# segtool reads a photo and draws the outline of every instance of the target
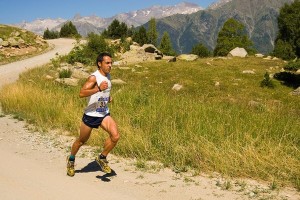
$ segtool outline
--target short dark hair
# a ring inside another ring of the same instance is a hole
[[[96,64],[98,67],[99,69],[100,67],[98,64],[98,62],[102,62],[103,61],[103,57],[106,56],[110,57],[111,58],[112,58],[111,54],[107,52],[102,52],[104,53],[100,53],[97,58],[96,60]]]

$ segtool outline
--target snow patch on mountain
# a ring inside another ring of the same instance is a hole
[[[213,10],[219,8],[228,3],[232,1],[233,0],[220,0],[216,2],[211,4],[207,9],[212,9]]]

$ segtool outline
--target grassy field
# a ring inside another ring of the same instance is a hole
[[[113,85],[112,97],[113,101],[110,107],[112,115],[118,123],[121,134],[121,140],[112,153],[126,157],[134,157],[140,160],[155,160],[180,172],[192,169],[198,172],[219,172],[228,177],[244,177],[267,181],[281,185],[288,185],[300,189],[300,117],[300,97],[288,94],[294,89],[285,86],[273,79],[276,88],[272,89],[259,87],[267,70],[271,74],[278,72],[285,65],[283,61],[266,60],[250,57],[242,59],[238,58],[228,59],[209,58],[191,62],[180,61],[173,63],[168,63],[164,61],[141,63],[139,67],[134,65],[127,69],[121,69],[115,66],[111,73],[113,79],[121,79],[128,84],[122,85]],[[68,87],[45,79],[45,75],[55,68],[49,65],[28,72],[22,75],[17,83],[10,85],[2,90],[0,100],[5,113],[12,113],[17,117],[38,125],[44,129],[64,129],[77,136],[83,109],[87,100],[78,98],[80,87]],[[89,145],[102,145],[106,135],[102,130],[93,132]],[[183,84],[183,89],[179,91],[172,91],[173,84]],[[243,70],[252,70],[256,74],[244,74]]]

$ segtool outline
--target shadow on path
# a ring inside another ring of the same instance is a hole
[[[87,173],[91,172],[102,171],[100,166],[98,165],[96,161],[93,161],[91,162],[86,166],[79,170],[75,170],[75,173]],[[115,176],[117,175],[115,171],[113,169],[111,173],[104,174],[103,176],[98,175],[95,177],[103,181],[104,182],[108,182],[112,181],[108,178],[111,177]]]

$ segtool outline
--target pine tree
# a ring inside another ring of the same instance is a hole
[[[252,47],[253,44],[246,34],[244,25],[241,23],[232,18],[230,18],[224,23],[223,27],[219,33],[218,35],[217,44],[214,50],[214,55],[217,56],[226,56],[233,49],[237,47],[243,48],[250,54],[255,52],[255,51]]]
[[[149,22],[149,28],[147,34],[148,39],[148,43],[153,44],[155,46],[157,45],[157,41],[158,35],[156,28],[156,22],[155,18],[151,18]]]
[[[176,54],[172,46],[172,45],[169,34],[165,31],[163,34],[159,48],[162,53],[166,55],[169,55],[174,56]]]
[[[115,18],[109,26],[108,26],[107,30],[105,29],[102,34],[103,34],[103,36],[114,39],[123,38],[127,37],[128,32],[128,28],[126,24],[127,23],[122,22],[122,23],[116,19]]]
[[[133,34],[133,40],[138,43],[138,44],[142,46],[143,45],[147,43],[148,39],[147,35],[147,31],[146,31],[145,27],[141,26],[138,31]]]
[[[59,37],[59,32],[55,31],[51,31],[47,28],[44,32],[43,37],[45,39],[55,39]]]
[[[279,32],[275,42],[275,47],[273,53],[275,56],[288,60],[293,59],[296,57],[300,57],[300,2],[299,0],[295,0],[292,4],[286,4],[281,8],[280,13],[278,19],[278,24]]]
[[[62,27],[60,31],[60,37],[78,37],[79,35],[79,34],[76,28],[70,20],[69,22],[65,23]]]

